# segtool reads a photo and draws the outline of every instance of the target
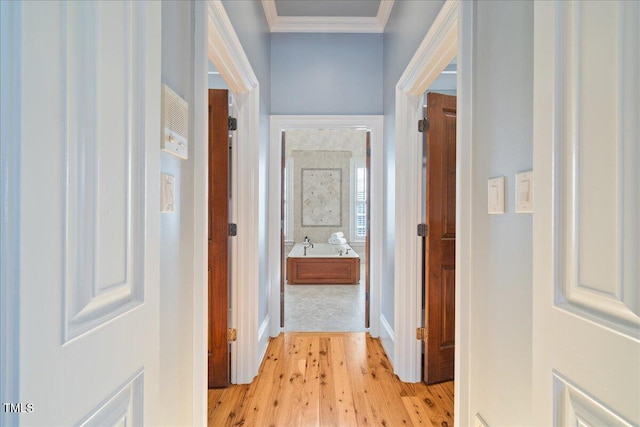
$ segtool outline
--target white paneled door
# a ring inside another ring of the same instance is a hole
[[[640,424],[640,217],[640,31],[640,3],[635,1],[550,1],[535,3],[534,104],[534,171],[536,180],[534,199],[533,411],[536,425],[611,426]]]
[[[160,82],[160,3],[139,1],[20,2],[17,25],[20,36],[16,41],[18,48],[20,124],[19,235],[19,399],[20,425],[141,425],[158,424],[159,309],[158,286]]]

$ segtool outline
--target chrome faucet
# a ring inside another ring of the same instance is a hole
[[[343,251],[344,250],[340,249],[338,250],[339,256],[342,256],[343,255]]]
[[[315,246],[311,242],[308,236],[305,236],[304,241],[307,245],[305,248],[305,255],[306,253],[306,248],[310,247],[312,248]]]

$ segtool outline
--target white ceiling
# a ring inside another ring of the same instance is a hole
[[[395,0],[262,0],[263,6],[271,32],[317,32],[328,33],[332,32],[345,33],[383,33]]]

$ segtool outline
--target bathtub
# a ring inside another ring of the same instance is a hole
[[[360,257],[349,245],[332,245],[325,243],[314,243],[313,248],[306,244],[295,244],[287,258],[287,280],[289,284],[358,284],[360,280]]]

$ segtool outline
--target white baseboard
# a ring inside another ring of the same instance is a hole
[[[395,334],[393,329],[390,325],[385,316],[381,314],[380,319],[380,339],[388,358],[392,365],[394,364],[394,350]]]
[[[258,333],[258,357],[257,364],[259,368],[265,356],[269,341],[269,328],[271,317],[269,313],[260,326]]]

